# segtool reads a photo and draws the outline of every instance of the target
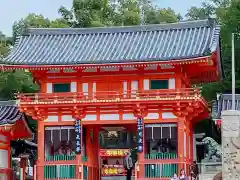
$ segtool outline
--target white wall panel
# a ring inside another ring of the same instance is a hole
[[[77,92],[77,83],[75,82],[71,82],[71,92]]]
[[[47,83],[47,88],[46,92],[48,93],[52,93],[53,91],[53,87],[52,83]]]
[[[143,86],[144,86],[144,90],[149,90],[150,88],[150,83],[149,79],[144,79]]]
[[[82,91],[84,95],[88,95],[88,83],[83,83],[82,86]]]
[[[0,150],[0,168],[8,168],[9,167],[9,163],[8,159],[9,157],[8,150]]]
[[[169,89],[175,89],[175,88],[176,84],[175,86],[176,81],[175,83],[175,78],[170,78],[169,81]]]

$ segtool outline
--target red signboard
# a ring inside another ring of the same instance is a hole
[[[115,157],[113,156],[118,157],[122,157],[126,155],[126,153],[130,151],[129,149],[100,149],[100,153],[99,151],[100,156],[111,157]]]
[[[124,175],[125,173],[125,169],[122,167],[105,167],[103,168],[102,169],[102,175],[105,176],[109,176]]]

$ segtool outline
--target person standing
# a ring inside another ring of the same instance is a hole
[[[181,169],[180,173],[179,180],[188,180],[188,177],[187,177],[184,169]]]
[[[190,175],[190,179],[193,180],[197,180],[198,178],[199,173],[198,166],[195,160],[192,165],[191,165],[189,169]]]
[[[133,166],[133,162],[131,157],[131,153],[129,151],[126,155],[125,159],[124,160],[124,166],[126,170],[126,180],[131,180]]]
[[[173,178],[172,176],[171,180],[179,180],[179,179],[176,173],[174,173]]]

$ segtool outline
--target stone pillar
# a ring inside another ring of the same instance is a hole
[[[230,110],[226,111],[223,111],[222,114],[222,155],[222,175],[224,180],[239,180],[240,178],[240,128],[240,111]]]

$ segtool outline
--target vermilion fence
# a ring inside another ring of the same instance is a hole
[[[12,169],[2,168],[0,168],[0,180],[15,180],[16,179],[16,175]]]
[[[50,165],[39,166],[35,166],[35,171],[34,180],[98,180],[99,178],[99,168],[96,166],[77,165],[73,164],[48,164]]]
[[[175,173],[179,174],[180,169],[184,169],[187,174],[189,171],[189,165],[191,164],[183,163],[172,162],[170,163],[162,163],[158,162],[154,163],[142,162],[144,163],[137,163],[135,167],[135,180],[169,180],[174,174]]]

